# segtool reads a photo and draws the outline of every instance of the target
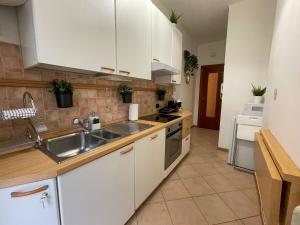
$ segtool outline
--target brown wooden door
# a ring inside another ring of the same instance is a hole
[[[217,65],[210,65],[201,67],[200,82],[199,100],[198,121],[198,127],[210,129],[219,130],[220,125],[221,105],[221,86],[223,82],[224,64]]]

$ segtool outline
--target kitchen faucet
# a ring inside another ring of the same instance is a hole
[[[79,118],[74,118],[73,121],[73,125],[77,125],[81,128],[82,128],[85,133],[90,133],[91,131],[90,125],[90,121],[87,119],[85,119],[82,121],[81,122]]]

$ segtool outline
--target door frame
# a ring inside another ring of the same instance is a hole
[[[206,114],[206,104],[202,104],[202,97],[207,95],[207,84],[204,83],[204,78],[203,74],[204,74],[206,69],[211,69],[220,70],[221,67],[223,72],[222,75],[221,73],[222,78],[218,80],[218,86],[220,86],[223,81],[224,75],[224,64],[214,64],[212,65],[205,65],[201,66],[200,77],[199,97],[198,106],[198,118],[197,127],[209,129],[219,130],[220,124],[220,115],[218,115],[217,120],[215,123],[211,124],[207,124],[204,119],[204,115]],[[221,115],[221,104],[217,104],[216,112]],[[220,88],[218,88],[217,92],[217,96],[220,96]],[[221,101],[220,98],[219,101]]]

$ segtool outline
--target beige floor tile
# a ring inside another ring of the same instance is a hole
[[[172,225],[171,219],[169,215],[168,210],[164,202],[160,203],[148,204],[145,205],[138,211],[137,216],[137,221],[138,225]]]
[[[161,188],[159,188],[153,192],[146,202],[146,204],[156,203],[160,202],[164,202],[164,200],[161,190]]]
[[[253,175],[245,172],[238,171],[233,173],[224,174],[225,177],[229,179],[231,183],[240,189],[247,189],[251,188],[256,187],[255,180]]]
[[[196,196],[205,195],[216,193],[215,192],[206,182],[202,177],[198,177],[194,178],[182,179],[182,181],[184,185],[188,191],[192,196]]]
[[[239,189],[233,185],[227,178],[222,175],[218,174],[218,175],[205,176],[203,177],[208,184],[217,192],[223,192],[237,190]]]
[[[243,225],[243,223],[239,220],[235,221],[233,221],[220,224],[217,225]]]
[[[212,163],[205,163],[203,164],[192,164],[192,167],[196,170],[199,175],[203,176],[219,174],[218,170],[216,170],[216,169]]]
[[[247,218],[242,220],[245,225],[262,225],[262,221],[260,216],[256,216],[258,217]]]
[[[194,168],[190,165],[181,165],[177,168],[176,172],[180,178],[190,178],[199,176],[199,175]]]
[[[242,192],[240,191],[232,191],[234,192],[229,192],[221,193],[219,194],[222,199],[232,210],[240,219],[259,215],[259,207]]]
[[[173,224],[176,225],[207,225],[207,223],[203,216],[192,199],[188,199],[184,199],[172,201],[170,201],[166,203],[169,210],[170,215],[172,219]]]
[[[206,219],[210,224],[216,224],[233,221],[238,219],[231,210],[222,200],[217,194],[212,194],[214,195],[210,195],[198,197],[194,198],[200,210]]]
[[[202,163],[206,163],[204,159],[199,155],[201,154],[189,154],[185,159],[183,162],[185,164],[189,164]]]
[[[178,180],[179,178],[178,173],[177,175],[176,171],[172,171],[174,172],[170,173],[166,179],[169,180]]]
[[[223,163],[225,162],[216,162],[218,163],[214,163],[213,165],[218,172],[222,174],[232,173],[236,171],[235,170],[234,167],[228,164],[226,163],[228,162]]]
[[[137,225],[137,220],[135,215],[130,218],[130,220],[124,225]]]
[[[190,195],[184,186],[181,180],[172,180],[174,181],[169,181],[165,182],[162,186],[162,193],[166,201],[179,199],[186,198],[190,197]]]
[[[256,204],[259,205],[259,199],[258,194],[256,188],[250,188],[252,189],[248,189],[242,190],[243,193]]]

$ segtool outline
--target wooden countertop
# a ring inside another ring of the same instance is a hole
[[[167,123],[152,122],[143,120],[138,120],[137,122],[154,125],[153,127],[113,142],[88,152],[84,153],[58,164],[38,149],[30,149],[5,155],[0,157],[0,188],[4,188],[38,181],[57,177],[58,176],[87,163],[112,152],[132,143],[141,138],[166,127],[192,115],[190,112],[180,112],[175,114],[182,117]]]

